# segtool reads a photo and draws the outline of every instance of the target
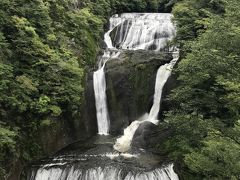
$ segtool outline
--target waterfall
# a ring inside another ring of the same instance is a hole
[[[177,61],[179,57],[179,55],[178,51],[173,53],[173,58],[171,62],[160,66],[157,72],[155,84],[155,89],[153,105],[152,106],[149,114],[145,114],[144,116],[137,120],[132,122],[125,130],[124,128],[124,133],[121,137],[117,139],[115,144],[114,145],[114,149],[120,152],[126,152],[130,150],[132,139],[135,133],[135,132],[141,123],[148,121],[152,123],[157,125],[158,123],[158,115],[160,108],[160,104],[161,100],[162,92],[164,86],[171,74],[173,67]]]
[[[104,40],[107,47],[104,51],[103,55],[98,63],[98,70],[94,72],[93,79],[97,121],[98,127],[98,134],[103,135],[108,135],[110,128],[110,122],[107,104],[106,87],[106,82],[104,69],[108,61],[118,57],[123,50],[137,50],[170,51],[173,55],[173,60],[165,65],[159,67],[156,77],[154,99],[152,107],[149,114],[147,113],[137,120],[131,123],[124,131],[124,135],[116,140],[115,137],[107,136],[98,136],[98,138],[103,138],[99,142],[94,139],[93,143],[89,138],[86,143],[72,146],[78,148],[74,149],[70,147],[59,155],[49,159],[42,160],[31,166],[27,172],[27,180],[178,180],[178,177],[173,168],[173,164],[164,165],[160,167],[156,155],[149,153],[130,154],[128,151],[130,149],[132,140],[135,132],[141,123],[148,121],[157,124],[158,122],[157,118],[159,112],[162,93],[162,90],[167,80],[171,74],[172,69],[178,58],[178,52],[172,52],[175,48],[168,48],[168,43],[175,35],[175,27],[171,21],[172,15],[163,13],[126,13],[119,15],[115,15],[110,18],[110,26],[108,31],[104,36]]]
[[[107,104],[106,87],[106,83],[104,69],[106,63],[109,59],[113,58],[117,58],[120,53],[121,52],[112,52],[108,50],[109,51],[105,51],[104,54],[99,62],[98,66],[99,68],[95,73],[94,71],[93,77],[94,89],[95,101],[97,117],[98,130],[98,134],[103,135],[107,135],[109,134],[109,130],[110,124],[108,110]]]
[[[115,147],[113,148],[119,152],[126,152],[130,149],[132,140],[133,137],[135,132],[141,123],[145,121],[147,119],[148,115],[149,114],[145,114],[137,120],[133,121],[128,127],[124,129],[124,135],[117,139],[116,142],[113,147]]]
[[[115,46],[121,49],[138,50],[138,49],[149,50],[154,50],[158,51],[166,47],[168,41],[172,39],[175,34],[175,27],[171,21],[172,15],[167,13],[126,13],[119,16],[117,15],[113,18],[115,18],[117,22],[120,22],[116,28],[116,34],[114,40]]]
[[[64,168],[58,167],[54,167],[49,170],[45,168],[41,168],[29,175],[28,179],[31,180],[178,180],[178,176],[177,175],[173,170],[173,164],[169,164],[171,165],[161,168],[162,169],[158,168],[157,169],[145,172],[129,172],[127,173],[122,169],[117,168],[113,167],[108,167],[102,168],[100,167],[83,170],[77,168],[73,166]]]
[[[120,53],[121,49],[136,50],[142,49],[145,50],[152,50],[159,51],[164,49],[167,45],[168,41],[172,39],[175,35],[175,27],[171,21],[172,15],[167,13],[126,13],[119,15],[115,15],[110,18],[110,27],[108,32],[104,36],[104,40],[107,47],[104,54],[100,60],[98,66],[98,70],[94,74],[93,78],[96,110],[97,121],[98,125],[98,134],[103,135],[109,135],[110,122],[107,104],[106,87],[106,83],[104,69],[105,65],[109,59],[116,58]]]
[[[171,74],[173,67],[179,58],[179,53],[177,52],[179,51],[171,53],[173,54],[173,58],[171,62],[163,65],[162,67],[161,65],[157,72],[155,84],[155,89],[153,105],[152,106],[148,117],[148,121],[152,122],[152,123],[156,124],[159,122],[155,120],[157,120],[161,102],[162,92],[164,86]]]
[[[107,99],[105,91],[106,91],[106,83],[104,69],[106,63],[110,56],[109,52],[105,52],[100,62],[99,63],[99,70],[95,71],[93,76],[94,88],[95,99],[97,116],[98,132],[99,134],[103,135],[107,135],[109,131],[109,118],[107,106]]]
[[[100,60],[98,64],[98,70],[94,72],[93,76],[93,80],[95,100],[96,112],[98,128],[98,134],[103,135],[108,135],[109,133],[110,124],[108,110],[107,104],[106,87],[106,82],[104,70],[105,65],[109,59],[114,58],[118,56],[120,52],[112,51],[109,49],[113,49],[110,34],[112,30],[113,27],[114,29],[113,23],[111,23],[110,28],[110,29],[104,36],[104,41],[107,45],[108,49],[104,51],[104,53]],[[112,21],[111,19],[110,22]]]
[[[170,14],[134,14],[129,14],[127,13],[120,16],[114,16],[117,18],[117,22],[121,21],[118,19],[123,19],[125,23],[114,23],[118,24],[116,34],[120,34],[115,36],[114,41],[116,45],[123,49],[138,50],[136,49],[153,50],[158,51],[163,50],[166,48],[168,41],[173,39],[175,35],[175,29],[174,25],[171,21],[172,15]],[[132,122],[124,131],[124,135],[117,139],[115,144],[114,149],[120,152],[125,152],[129,150],[131,146],[132,139],[135,132],[141,123],[148,121],[158,125],[158,121],[157,119],[160,108],[161,97],[163,88],[168,79],[171,74],[172,69],[174,65],[178,59],[178,51],[173,53],[173,60],[169,63],[160,66],[157,72],[155,83],[155,88],[154,99],[152,107],[148,116],[144,116],[137,120]],[[122,27],[127,27],[123,34]],[[170,51],[174,51],[174,48],[171,48]]]

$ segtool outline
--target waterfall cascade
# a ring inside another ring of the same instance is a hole
[[[156,76],[155,87],[154,99],[153,104],[151,109],[147,120],[155,124],[159,123],[158,122],[157,117],[158,119],[158,115],[160,108],[162,93],[163,88],[165,84],[170,76],[173,68],[175,64],[179,58],[179,54],[178,51],[171,53],[173,54],[173,58],[171,62],[164,65],[159,68]]]
[[[99,146],[82,153],[76,152],[65,155],[58,156],[43,165],[38,165],[32,166],[31,170],[27,173],[27,180],[178,180],[178,176],[173,169],[173,163],[166,166],[159,168],[157,163],[154,161],[156,157],[148,156],[142,157],[142,158],[138,155],[111,153],[111,147],[105,147]],[[149,167],[149,164],[153,164],[153,167]]]
[[[119,53],[107,51],[105,51],[104,54],[101,59],[98,66],[99,69],[93,74],[94,89],[96,110],[98,129],[98,133],[101,135],[108,135],[109,131],[109,128],[110,124],[108,110],[107,106],[106,87],[106,83],[104,69],[106,63],[110,58],[117,57]]]
[[[118,168],[112,167],[107,167],[103,168],[99,167],[97,168],[93,168],[86,170],[76,169],[74,166],[63,169],[56,167],[52,168],[49,170],[45,168],[39,169],[38,170],[36,174],[32,173],[33,174],[29,175],[29,179],[42,180],[178,180],[178,176],[176,174],[173,170],[173,164],[170,165],[161,169],[159,168],[144,173],[140,172],[136,173],[132,172],[124,173],[124,171]]]
[[[55,157],[49,160],[43,160],[37,164],[30,167],[27,176],[27,180],[178,180],[178,176],[173,169],[173,164],[169,164],[165,166],[159,167],[159,162],[155,156],[147,153],[136,154],[120,153],[127,152],[131,146],[131,142],[135,132],[141,123],[147,121],[157,124],[158,122],[157,118],[159,113],[162,90],[170,74],[172,69],[178,58],[178,53],[173,53],[173,60],[159,68],[156,77],[154,102],[149,114],[146,114],[126,128],[122,137],[118,138],[114,146],[117,151],[112,148],[115,138],[109,140],[104,139],[105,144],[103,143],[96,144],[95,140],[91,145],[84,149],[83,143],[79,146],[81,150],[71,150]],[[104,68],[108,60],[118,57],[122,50],[138,50],[171,51],[175,50],[167,47],[168,41],[172,39],[175,35],[175,28],[171,20],[172,14],[150,13],[127,13],[120,15],[115,15],[110,18],[110,26],[109,30],[104,37],[107,48],[104,53],[98,64],[98,69],[94,74],[94,89],[96,105],[98,128],[99,135],[109,135],[110,123],[107,106],[106,87]],[[112,138],[109,136],[99,136],[99,138]]]
[[[104,54],[100,60],[98,66],[98,70],[94,74],[94,87],[96,106],[96,110],[98,126],[98,134],[108,135],[109,131],[110,122],[108,113],[106,91],[106,84],[104,70],[105,65],[108,60],[112,58],[116,58],[120,53],[121,49],[136,50],[142,49],[143,50],[153,50],[157,51],[164,50],[169,40],[171,40],[175,35],[175,28],[171,20],[172,15],[167,13],[126,13],[119,15],[115,15],[110,18],[110,28],[108,32],[104,35],[104,40],[107,47]]]
[[[179,56],[178,52],[174,52],[173,55],[173,59],[171,62],[159,67],[156,77],[155,86],[154,100],[149,114],[145,114],[144,116],[137,120],[132,122],[125,130],[124,128],[124,135],[117,139],[115,145],[114,144],[114,149],[120,152],[126,152],[130,149],[132,140],[133,137],[135,132],[141,123],[148,121],[152,123],[157,125],[158,123],[158,115],[160,108],[161,99],[162,93],[163,88],[169,77],[171,75],[172,69],[179,57]]]

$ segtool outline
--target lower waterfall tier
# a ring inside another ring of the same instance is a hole
[[[27,175],[26,179],[29,180],[178,180],[178,176],[173,169],[173,164],[170,163],[163,165],[158,156],[147,152],[142,149],[141,150],[129,153],[119,153],[113,150],[112,148],[115,138],[98,136],[93,139],[89,140],[84,143],[82,142],[71,145],[54,157],[48,159],[42,160],[34,165],[26,169]]]
[[[53,168],[49,170],[43,169],[39,169],[37,172],[35,179],[38,180],[44,180],[42,179],[51,180],[173,180],[178,179],[176,175],[173,170],[173,166],[172,164],[163,168],[154,169],[154,170],[146,172],[124,172],[124,169],[120,168],[111,167],[107,167],[101,168],[102,167],[93,168],[83,171],[74,166],[68,167],[64,169],[58,168],[59,167]],[[34,177],[34,173],[33,176],[31,177]]]

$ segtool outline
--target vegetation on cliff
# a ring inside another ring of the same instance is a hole
[[[167,112],[166,117],[169,127],[173,128],[174,132],[165,144],[166,153],[170,153],[170,157],[179,162],[180,171],[183,179],[240,179],[240,119],[239,113],[240,111],[240,77],[239,73],[240,65],[240,25],[239,21],[240,15],[240,3],[238,0],[216,1],[202,0],[194,1],[184,0],[176,5],[173,11],[178,27],[178,31],[177,42],[181,43],[182,56],[181,61],[178,65],[176,72],[179,82],[178,86],[169,97],[169,101],[171,105],[170,111]]]
[[[42,154],[41,145],[37,139],[40,127],[43,126],[51,125],[52,121],[59,121],[63,118],[76,119],[80,118],[79,111],[82,100],[83,86],[83,80],[87,68],[93,67],[99,47],[99,43],[104,31],[104,25],[111,14],[116,13],[135,11],[156,11],[159,9],[166,10],[172,8],[172,2],[159,0],[135,0],[131,1],[125,0],[32,0],[1,0],[0,3],[0,180],[4,177],[19,159],[23,162],[27,162],[36,158]]]
[[[176,43],[180,44],[181,52],[181,60],[176,71],[178,78],[178,86],[169,97],[170,110],[165,114],[167,125],[173,130],[171,136],[160,146],[178,165],[178,172],[183,179],[240,179],[240,119],[239,115],[240,105],[240,50],[240,4],[239,0],[87,0],[0,0],[0,179],[5,178],[18,159],[27,162],[37,158],[42,154],[42,146],[37,140],[40,127],[50,125],[52,121],[59,121],[66,116],[70,119],[78,119],[84,86],[83,80],[88,68],[93,67],[107,20],[111,14],[126,12],[170,12],[174,4],[173,13],[177,24],[178,32]]]

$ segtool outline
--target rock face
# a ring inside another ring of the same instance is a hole
[[[81,129],[83,130],[83,133],[89,137],[90,137],[96,134],[98,130],[97,129],[97,123],[96,114],[95,101],[93,83],[93,71],[92,71],[87,75],[86,79],[85,92],[85,100],[83,104],[82,105],[81,111],[82,117],[80,118],[83,122],[83,126],[79,126],[78,128],[78,132],[80,128]],[[77,136],[82,136],[82,134],[78,134]]]
[[[135,120],[145,113],[149,111],[152,105],[153,101],[154,90],[156,74],[159,67],[164,64],[169,62],[173,58],[170,54],[151,51],[146,51],[141,50],[137,51],[126,51],[122,52],[119,58],[110,60],[107,64],[105,69],[106,75],[107,90],[108,106],[111,122],[111,134],[122,134],[123,129],[128,126],[131,122]]]
[[[81,106],[79,115],[75,115],[79,118],[72,119],[70,115],[66,114],[60,119],[54,119],[50,121],[50,124],[46,125],[42,125],[38,134],[38,141],[42,148],[43,154],[47,156],[51,156],[60,150],[73,143],[80,140],[84,140],[95,135],[97,132],[97,125],[95,105],[95,101],[93,89],[93,74],[89,73],[85,80],[85,93],[83,97],[84,98]],[[8,180],[19,180],[23,169],[26,164],[19,159],[15,163],[11,169],[9,173]],[[21,175],[24,176],[24,174]]]
[[[170,54],[164,53],[157,53],[153,51],[146,51],[140,50],[138,51],[126,51],[122,52],[119,58],[108,61],[105,68],[107,89],[108,106],[111,123],[111,130],[110,134],[117,135],[122,134],[123,129],[128,126],[131,122],[135,120],[145,113],[150,111],[153,101],[154,90],[156,73],[159,67],[164,64],[169,62],[172,58]],[[45,127],[43,126],[39,136],[41,143],[43,146],[44,153],[48,154],[52,154],[65,146],[78,140],[83,140],[96,134],[97,132],[97,125],[95,101],[93,86],[93,73],[91,72],[86,76],[84,101],[82,105],[79,119],[74,121],[67,116],[62,119],[55,122],[49,126]],[[169,93],[171,87],[174,83],[174,78],[170,78],[164,89],[163,93]]]
[[[146,51],[140,50],[138,51],[125,51],[116,59],[109,60],[105,68],[106,76],[108,108],[111,122],[111,130],[110,134],[115,135],[122,134],[125,127],[145,113],[150,111],[153,101],[154,90],[156,74],[159,66],[169,62],[173,57],[167,53],[157,53],[153,51]],[[85,87],[85,91],[84,100],[82,105],[79,119],[75,120],[69,119],[68,114],[60,120],[55,121],[49,126],[43,126],[39,134],[39,140],[42,145],[44,153],[49,155],[53,154],[64,147],[74,142],[91,137],[97,133],[97,125],[95,101],[93,86],[93,73],[91,72],[86,76]],[[149,146],[145,138],[155,133],[156,126],[149,122],[141,124],[134,137],[134,147],[145,147]],[[170,88],[172,83],[170,79],[167,84],[165,92],[169,90],[168,85]]]
[[[133,137],[133,138],[131,146],[134,150],[134,148],[138,149],[141,148],[146,149],[150,144],[149,138],[155,134],[156,133],[158,129],[156,125],[150,122],[146,121],[146,122],[141,123],[135,133]]]
[[[50,126],[42,127],[39,136],[41,144],[42,144],[44,153],[50,155],[54,153],[60,149],[70,144],[79,140],[83,140],[92,136],[96,134],[97,130],[96,118],[95,116],[96,112],[95,107],[95,102],[93,88],[93,84],[92,73],[89,73],[86,78],[85,87],[85,93],[82,105],[78,117],[73,120],[70,115],[65,114],[65,115],[62,119],[54,120]]]
[[[160,155],[164,156],[164,152],[163,152],[159,149],[158,148],[156,152],[156,144],[161,145],[164,143],[167,138],[171,134],[172,130],[171,129],[166,127],[167,126],[161,126],[163,125],[158,126],[150,122],[147,121],[140,124],[133,137],[131,148],[132,150],[145,149],[152,152],[157,153]]]

